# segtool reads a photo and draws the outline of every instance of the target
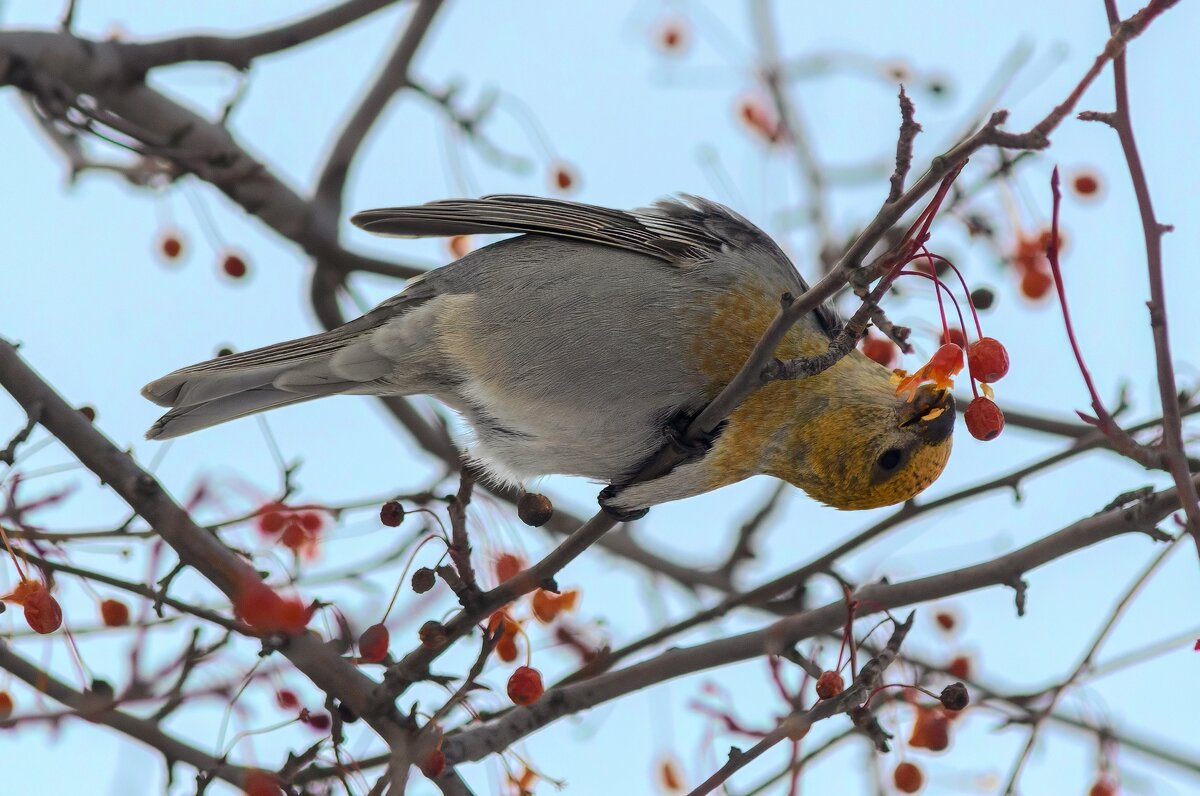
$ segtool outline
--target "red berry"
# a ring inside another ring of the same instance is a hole
[[[247,796],[279,796],[280,790],[277,780],[272,774],[259,770],[252,770],[245,775],[242,784],[243,793]]]
[[[309,610],[298,597],[283,597],[258,579],[256,575],[250,574],[241,583],[234,600],[235,614],[253,628],[265,633],[280,633],[288,635],[298,635],[305,632],[310,617]]]
[[[935,619],[939,626],[944,630],[949,631],[954,629],[957,623],[956,617],[951,613],[947,611],[942,611],[935,614]]]
[[[387,527],[398,527],[404,519],[405,513],[403,506],[397,501],[388,501],[381,506],[380,513],[380,522]]]
[[[559,162],[552,165],[551,172],[552,183],[554,187],[563,192],[571,190],[575,185],[577,179],[571,167],[565,163]]]
[[[1073,179],[1072,188],[1078,196],[1091,198],[1095,196],[1099,190],[1100,186],[1099,179],[1092,171],[1079,172]]]
[[[967,349],[967,339],[963,330],[956,327],[951,327],[941,333],[939,340],[939,345],[943,346],[949,343],[953,343],[964,349]]]
[[[299,514],[299,520],[305,530],[311,533],[315,533],[321,530],[324,520],[321,514],[316,511],[306,511]]]
[[[659,29],[657,39],[660,49],[669,54],[680,55],[686,51],[690,43],[689,31],[685,20],[671,19],[664,23]]]
[[[440,748],[435,748],[425,759],[418,764],[421,771],[426,777],[431,779],[435,778],[441,774],[445,767],[445,756]]]
[[[122,602],[115,599],[106,599],[101,602],[100,607],[103,624],[108,627],[117,627],[129,624],[129,608]]]
[[[174,260],[179,258],[183,251],[182,235],[177,230],[166,230],[159,236],[158,249],[159,253],[167,260]]]
[[[41,581],[26,579],[18,582],[11,593],[1,598],[22,606],[26,621],[30,628],[40,634],[52,633],[60,627],[62,622],[62,612],[59,604]]]
[[[991,400],[982,396],[973,399],[964,413],[964,417],[968,430],[973,437],[982,441],[988,441],[997,437],[1001,432],[1004,426],[1004,416],[999,407]]]
[[[903,793],[917,793],[923,785],[923,774],[917,766],[909,762],[902,762],[895,769],[893,775],[893,781],[897,789]]]
[[[389,630],[381,623],[370,625],[361,635],[358,642],[360,655],[360,659],[365,662],[376,663],[383,661],[387,656],[390,639]]]
[[[1089,791],[1089,796],[1116,796],[1118,789],[1116,782],[1106,775],[1102,775],[1091,788]]]
[[[14,709],[14,704],[11,695],[5,691],[0,691],[0,721],[8,719],[11,715]]]
[[[287,518],[286,509],[282,504],[271,503],[261,508],[257,523],[259,531],[265,535],[272,536],[282,531]]]
[[[90,422],[94,422],[97,415],[96,411],[91,405],[84,405],[79,408],[79,412]]]
[[[1020,288],[1022,293],[1028,298],[1037,300],[1045,296],[1051,289],[1053,285],[1053,277],[1047,272],[1041,270],[1031,269],[1023,273]]]
[[[228,276],[235,279],[239,279],[245,276],[247,272],[247,266],[244,260],[236,254],[229,253],[223,258],[222,265],[222,270]]]
[[[898,349],[892,341],[886,338],[874,335],[869,335],[860,342],[860,348],[865,356],[883,366],[889,368],[894,364]]]
[[[959,680],[966,680],[970,678],[971,668],[971,662],[969,657],[965,655],[957,655],[949,663],[946,668],[947,673]]]
[[[292,710],[299,707],[299,701],[297,695],[292,691],[288,689],[281,689],[276,692],[276,701],[280,708],[287,710]]]
[[[528,666],[521,666],[516,669],[510,677],[507,686],[507,692],[511,700],[518,705],[530,705],[536,702],[544,692],[542,678],[538,670]]]
[[[303,548],[309,543],[310,538],[298,520],[292,519],[287,524],[280,538],[280,543],[295,552],[299,552]]]
[[[837,671],[825,671],[820,676],[816,682],[816,693],[820,699],[829,699],[841,693],[844,689],[844,682],[842,677]]]
[[[967,356],[970,375],[979,382],[988,383],[994,383],[1003,377],[1009,370],[1009,358],[1005,347],[996,339],[989,337],[984,337],[969,346]]]
[[[305,709],[301,711],[300,717],[303,722],[312,728],[319,731],[324,731],[330,728],[332,721],[330,715],[322,713],[312,714]]]
[[[510,663],[516,660],[519,655],[514,636],[504,635],[498,641],[496,647],[497,656],[504,662]]]

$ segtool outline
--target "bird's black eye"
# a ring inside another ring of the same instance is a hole
[[[878,458],[877,463],[880,468],[886,471],[894,470],[900,463],[903,457],[901,449],[892,448],[887,450]]]

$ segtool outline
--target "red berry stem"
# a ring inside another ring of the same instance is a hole
[[[982,329],[970,290],[963,276],[960,271],[953,263],[943,256],[934,254],[933,257],[943,262],[954,271],[967,298],[968,303],[977,331],[977,338],[983,338]]]
[[[964,339],[965,337],[965,320],[959,304],[956,298],[948,286],[934,275],[920,271],[904,270],[897,275],[908,276],[920,276],[934,281],[939,300],[939,309],[941,309],[941,291],[945,291],[950,298],[957,312],[960,323],[960,327],[964,329]],[[944,340],[949,341],[950,337],[943,310],[942,317]],[[977,386],[972,378],[971,383],[974,396],[978,397]]]
[[[1050,238],[1046,245],[1046,252],[1060,304],[1068,338],[1081,373],[1090,394],[1093,409],[1102,428],[1113,428],[1115,424],[1106,409],[1099,395],[1089,370],[1086,365],[1078,342],[1070,315],[1064,288],[1059,259],[1059,217],[1062,194],[1061,195],[1058,166],[1054,167],[1050,182],[1053,200]]]

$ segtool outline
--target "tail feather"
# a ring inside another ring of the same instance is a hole
[[[266,410],[337,393],[391,391],[377,382],[393,370],[396,365],[370,346],[370,330],[341,328],[333,331],[207,361],[178,370],[152,382],[142,389],[142,395],[158,405],[172,407],[145,433],[148,439],[167,439]]]

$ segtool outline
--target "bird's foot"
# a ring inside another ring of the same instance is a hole
[[[599,493],[598,500],[601,509],[612,518],[620,522],[631,522],[643,518],[648,512],[649,508],[631,509],[624,509],[616,507],[612,503],[622,491],[622,487],[617,485],[609,485]]]
[[[701,458],[711,450],[724,427],[724,421],[712,431],[701,435],[698,439],[690,440],[686,438],[686,432],[692,418],[680,412],[662,428],[663,435],[669,445],[679,454],[690,460]]]

